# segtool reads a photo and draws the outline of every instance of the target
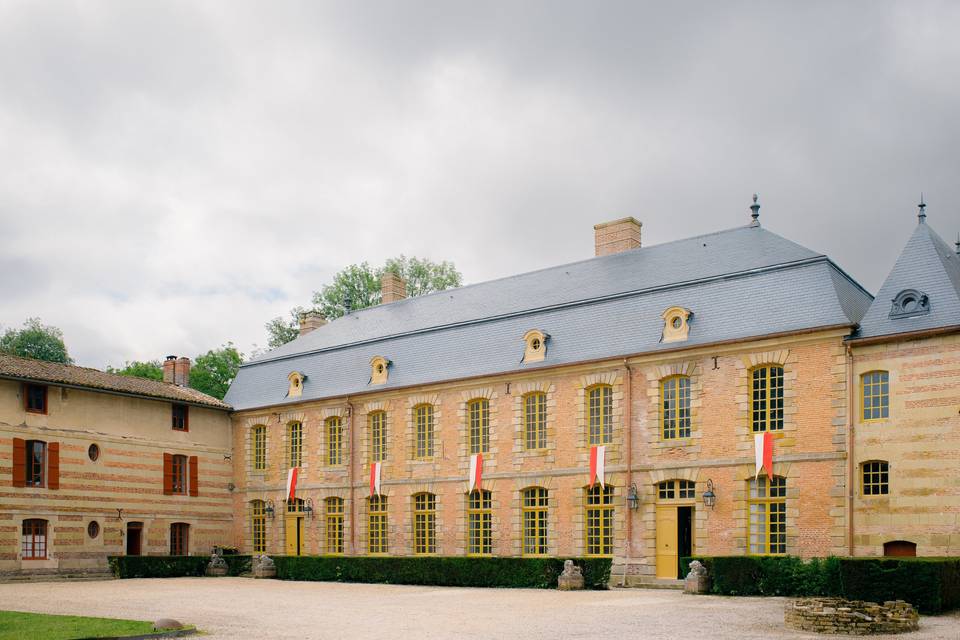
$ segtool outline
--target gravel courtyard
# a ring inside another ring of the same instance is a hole
[[[533,590],[479,589],[294,582],[237,578],[181,578],[102,581],[0,584],[0,609],[152,620],[169,616],[196,625],[210,635],[199,637],[260,639],[273,638],[377,639],[390,638],[521,638],[525,640],[570,638],[679,638],[732,639],[811,638],[816,636],[785,631],[782,624],[784,599],[690,597],[676,591],[630,589],[601,592],[565,592]],[[908,636],[916,640],[937,639],[960,640],[960,614],[922,619],[921,630]]]

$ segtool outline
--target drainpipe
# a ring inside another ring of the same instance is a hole
[[[348,477],[350,496],[349,502],[350,506],[349,516],[350,520],[350,554],[355,556],[356,550],[356,507],[355,509],[356,490],[354,486],[355,476],[355,465],[357,462],[355,455],[354,414],[354,408],[348,397],[346,397],[346,404],[348,408],[348,414],[347,418],[349,437],[349,466]]]
[[[632,370],[628,362],[624,358],[625,377],[624,400],[624,417],[627,471],[626,476],[626,485],[625,490],[628,494],[633,483],[632,470],[632,433],[633,429],[632,420]],[[624,570],[620,587],[625,587],[629,562],[632,557],[632,525],[633,515],[628,503],[626,509],[626,537]]]
[[[855,459],[854,414],[856,410],[855,402],[853,364],[852,347],[847,343],[845,356],[847,396],[847,457],[848,476],[847,496],[848,552],[849,557],[854,555],[854,496],[856,479],[855,474]]]

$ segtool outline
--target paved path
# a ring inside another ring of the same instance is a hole
[[[197,625],[213,638],[234,639],[299,638],[322,639],[445,638],[520,638],[524,640],[596,638],[699,638],[707,640],[815,638],[819,636],[785,631],[783,624],[783,598],[731,598],[707,596],[686,596],[676,591],[631,589],[600,592],[560,592],[549,590],[476,589],[296,582],[234,578],[179,578],[100,581],[0,584],[0,609],[152,620],[167,616]],[[908,635],[909,640],[960,640],[960,613],[923,619],[920,632]]]

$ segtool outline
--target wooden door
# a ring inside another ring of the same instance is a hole
[[[678,519],[676,506],[657,506],[656,511],[656,578],[676,579],[678,575]]]
[[[302,543],[303,518],[299,516],[293,516],[289,515],[286,517],[285,528],[286,541],[285,550],[287,555],[301,555]]]
[[[141,555],[142,549],[142,523],[136,522],[130,522],[127,526],[127,531],[126,552],[128,556],[137,556]]]

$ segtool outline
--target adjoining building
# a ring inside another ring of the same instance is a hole
[[[211,546],[229,541],[232,524],[232,505],[228,486],[232,479],[230,418],[227,404],[189,388],[190,359],[169,357],[164,364],[165,382],[120,376],[86,368],[0,355],[0,460],[0,486],[0,574],[93,574],[106,571],[108,555],[209,553]]]

